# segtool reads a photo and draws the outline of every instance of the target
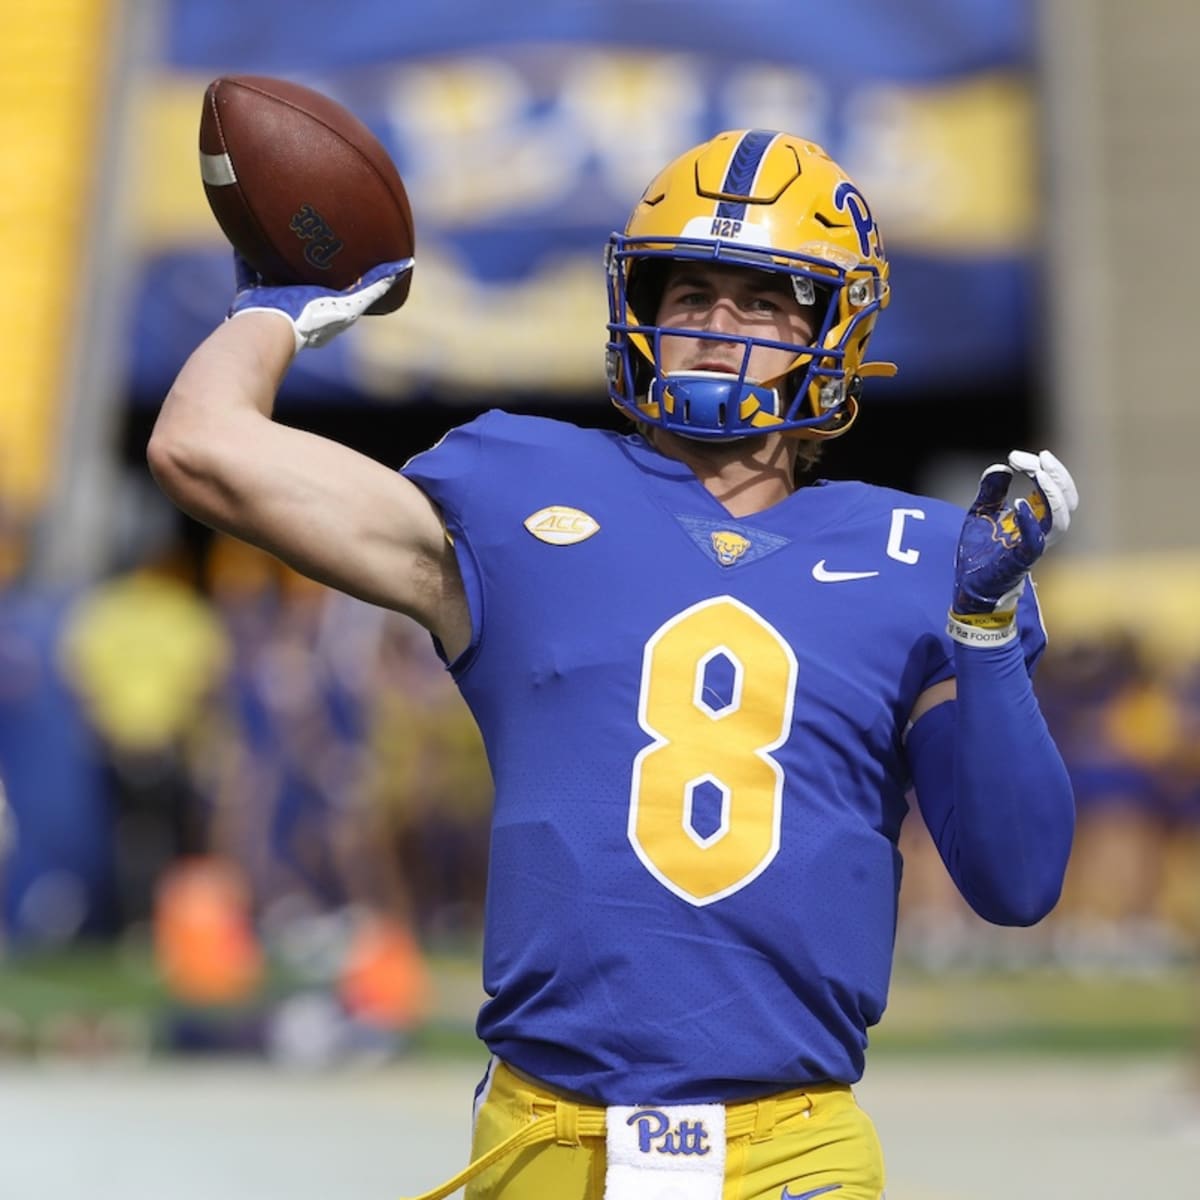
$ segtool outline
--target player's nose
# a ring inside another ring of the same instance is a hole
[[[722,298],[715,301],[707,310],[703,324],[705,330],[717,333],[735,333],[739,331],[740,323],[736,307],[730,299]]]

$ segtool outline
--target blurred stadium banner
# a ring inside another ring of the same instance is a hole
[[[1195,671],[1200,659],[1200,625],[1195,618],[1200,609],[1200,554],[1193,550],[1152,551],[1084,556],[1049,562],[1038,569],[1038,593],[1051,637],[1065,641],[1096,642],[1115,636],[1134,637],[1154,667],[1167,674]]]
[[[600,250],[652,176],[670,158],[722,128],[787,127],[821,143],[850,170],[871,197],[894,259],[894,305],[876,337],[878,354],[903,364],[897,393],[947,387],[967,373],[1001,381],[1022,371],[1030,356],[1036,152],[1031,70],[1035,36],[1032,0],[849,1],[800,7],[792,0],[606,0],[511,0],[499,5],[467,0],[349,0],[339,6],[266,0],[165,0],[161,58],[147,78],[138,109],[140,160],[135,228],[143,258],[133,346],[133,389],[142,402],[157,403],[186,354],[223,315],[232,289],[229,256],[205,204],[195,156],[203,89],[218,74],[247,73],[284,76],[325,91],[354,110],[388,146],[408,185],[416,216],[418,257],[412,299],[398,320],[366,323],[319,355],[299,360],[284,395],[293,401],[338,395],[370,400],[472,399],[483,393],[547,393],[594,400],[601,390],[605,314]]]
[[[115,5],[107,0],[6,0],[0,50],[0,142],[5,148],[0,164],[0,222],[5,232],[5,286],[0,296],[0,373],[4,395],[0,401],[0,560],[4,558],[5,516],[15,524],[27,520],[50,490],[59,440],[65,375],[79,289],[75,286],[89,236],[92,216],[86,201],[101,165],[97,160],[97,119],[108,80],[109,32]],[[0,561],[0,581],[6,569]]]

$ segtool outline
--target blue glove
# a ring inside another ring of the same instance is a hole
[[[374,303],[388,292],[397,279],[412,268],[414,259],[410,258],[382,264],[371,269],[354,284],[342,291],[309,285],[273,286],[264,284],[260,275],[235,251],[234,258],[237,290],[228,315],[232,318],[252,312],[274,312],[288,319],[292,325],[296,350],[323,345],[352,325]]]
[[[1030,569],[1048,547],[1065,534],[1079,499],[1075,484],[1066,468],[1051,452],[1012,451],[1006,464],[989,465],[982,476],[977,497],[967,512],[957,548],[954,593],[947,631],[953,639],[969,645],[1001,645],[1017,637],[1015,611]],[[1033,480],[1031,500],[1020,498],[1008,506],[1007,495],[1016,470]]]

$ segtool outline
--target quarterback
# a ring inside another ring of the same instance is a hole
[[[403,264],[382,264],[345,293],[270,287],[242,274],[231,317],[191,355],[165,402],[148,451],[153,472],[172,500],[204,522],[265,547],[317,580],[413,617],[429,630],[481,728],[495,782],[479,1034],[493,1056],[476,1098],[473,1163],[431,1198],[466,1184],[468,1197],[729,1200],[879,1200],[885,1180],[872,1122],[854,1101],[869,1032],[886,1007],[901,871],[897,841],[912,793],[962,895],[988,921],[1027,926],[1049,913],[1060,892],[1075,820],[1070,785],[1031,688],[1030,674],[1046,640],[1028,570],[1068,526],[1077,493],[1054,455],[1017,450],[985,471],[971,509],[870,485],[814,477],[818,446],[855,425],[864,379],[895,371],[866,352],[891,284],[883,240],[863,192],[817,145],[782,132],[727,131],[680,156],[655,178],[606,252],[609,394],[632,420],[626,435],[494,411],[453,431],[397,473],[334,442],[272,422],[273,397],[295,353],[344,329],[390,286]]]

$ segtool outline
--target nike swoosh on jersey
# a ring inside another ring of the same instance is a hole
[[[864,579],[879,576],[880,571],[842,571],[827,569],[826,560],[822,559],[812,568],[812,576],[816,581],[833,583]]]
[[[791,1192],[789,1186],[785,1185],[780,1200],[808,1200],[841,1189],[842,1185],[836,1184],[820,1187],[816,1189],[800,1193]]]

